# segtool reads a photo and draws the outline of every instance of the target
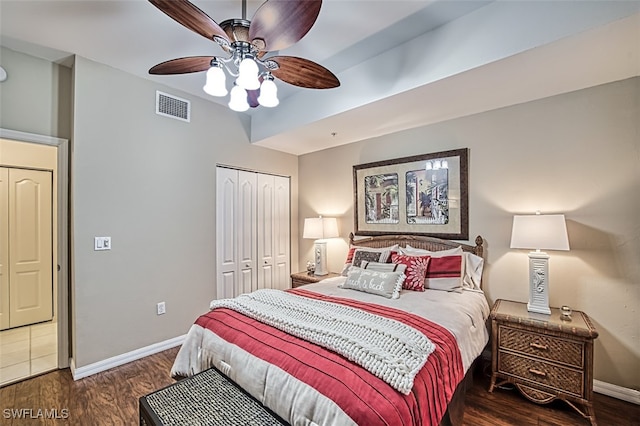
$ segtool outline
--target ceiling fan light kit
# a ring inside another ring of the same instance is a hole
[[[318,89],[336,88],[341,84],[332,72],[318,64],[306,59],[289,56],[264,57],[270,51],[281,50],[299,41],[310,29],[317,19],[322,0],[270,0],[262,4],[255,13],[251,22],[245,19],[228,19],[219,25],[201,10],[187,0],[148,0],[155,6],[170,17],[187,28],[215,42],[230,56],[226,57],[210,56],[184,57],[163,62],[149,69],[149,74],[168,75],[206,71],[206,80],[202,90],[209,95],[223,97],[228,95],[226,73],[235,78],[228,105],[232,110],[241,112],[257,106],[276,107],[279,103],[275,78],[300,87]],[[246,9],[246,0],[243,0],[243,15]]]

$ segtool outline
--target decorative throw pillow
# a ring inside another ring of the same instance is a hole
[[[362,269],[366,269],[378,271],[383,272],[400,272],[405,273],[406,265],[402,264],[392,263],[380,263],[376,262],[362,261],[361,266]]]
[[[347,289],[351,289],[373,294],[382,296],[388,298],[396,299],[400,297],[400,292],[405,276],[402,272],[383,272],[371,270],[367,270],[357,267],[352,267],[348,274],[346,281],[339,287]]]
[[[462,287],[463,268],[465,255],[451,255],[453,256],[432,257],[429,263],[427,270],[425,282],[425,288],[439,290],[451,291],[458,290]]]
[[[372,248],[357,246],[351,246],[348,253],[341,275],[347,276],[350,268],[353,265],[359,267],[362,260],[366,260],[383,263],[388,262],[391,252],[396,251],[399,247],[397,244],[392,246],[381,248]],[[376,259],[375,255],[360,254],[358,257],[356,262],[354,262],[354,258],[358,252],[362,252],[377,253],[381,254]]]
[[[406,277],[403,286],[404,289],[416,291],[424,291],[425,279],[428,266],[430,262],[430,256],[410,256],[393,253],[392,256],[392,262],[406,265],[405,273]]]

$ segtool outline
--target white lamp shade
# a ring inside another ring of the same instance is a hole
[[[320,217],[316,218],[306,218],[304,223],[303,238],[308,239],[321,239],[334,238],[339,236],[336,218],[325,218]]]
[[[226,96],[228,92],[226,86],[226,77],[224,72],[221,67],[213,66],[207,71],[206,76],[206,81],[205,85],[203,89],[206,93],[210,95],[219,97]]]
[[[245,111],[249,109],[249,105],[247,101],[247,94],[246,90],[238,86],[234,86],[231,91],[230,100],[228,104],[231,109],[235,111],[241,112]]]
[[[520,249],[553,250],[570,250],[567,234],[565,216],[561,214],[551,215],[545,215],[537,214],[535,215],[517,215],[513,217],[513,223],[510,247]]]
[[[239,66],[239,75],[235,83],[246,90],[256,90],[260,88],[260,82],[258,78],[259,69],[256,63],[253,59],[249,58],[244,58],[241,62]]]
[[[265,79],[262,83],[260,89],[260,94],[257,100],[262,106],[269,107],[274,107],[278,105],[279,101],[277,97],[277,87],[273,80]]]

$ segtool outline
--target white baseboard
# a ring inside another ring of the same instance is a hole
[[[635,404],[640,406],[640,391],[633,389],[623,387],[594,379],[593,384],[593,390],[598,393]]]
[[[127,353],[116,356],[94,363],[82,367],[76,368],[75,363],[73,358],[70,359],[70,368],[74,381],[89,376],[142,358],[181,345],[184,341],[187,334],[164,341],[156,343]]]

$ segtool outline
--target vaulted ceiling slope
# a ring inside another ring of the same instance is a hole
[[[335,73],[341,81],[340,88],[325,90],[302,89],[279,82],[281,104],[273,109],[259,107],[251,110],[251,143],[299,155],[398,131],[640,75],[640,1],[470,1],[324,0],[317,23],[302,40],[280,53],[292,56],[300,56],[321,63]],[[226,101],[209,97],[202,90],[205,75],[151,76],[146,72],[151,66],[169,58],[196,55],[221,55],[219,47],[171,20],[145,0],[60,1],[0,1],[0,43],[7,47],[54,61],[76,54],[218,103]],[[241,1],[190,0],[217,21],[241,16]],[[263,1],[250,0],[246,9],[249,18]]]

